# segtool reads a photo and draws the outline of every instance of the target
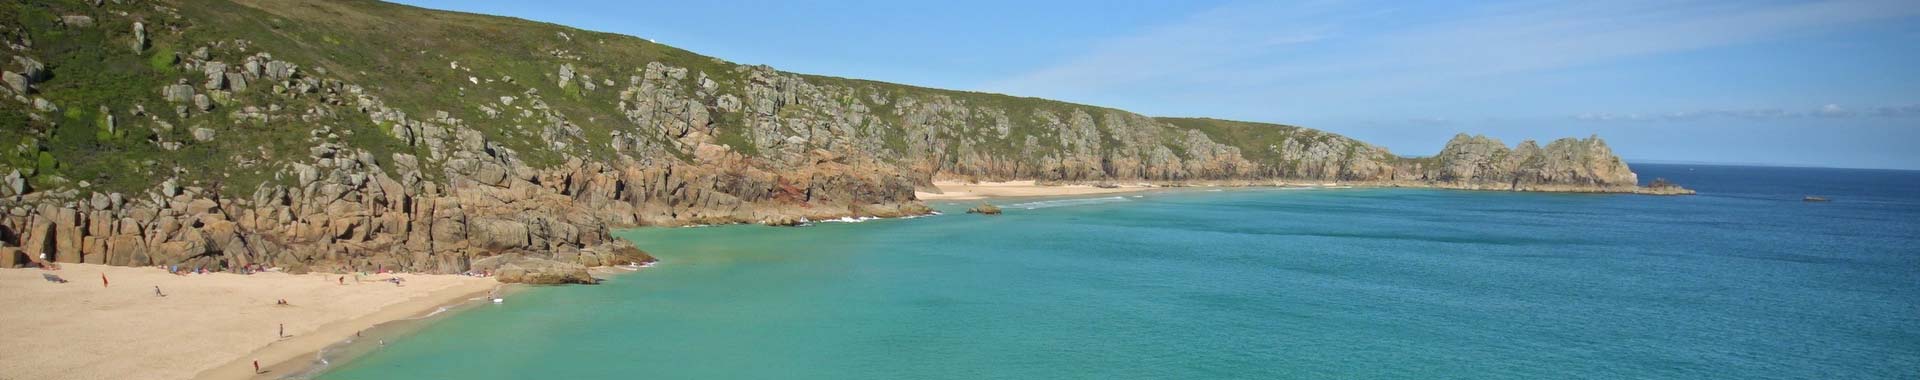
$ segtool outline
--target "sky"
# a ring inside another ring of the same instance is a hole
[[[1484,134],[1509,142],[1600,135],[1628,162],[1691,162],[1920,170],[1920,0],[1800,1],[1218,1],[830,1],[400,0],[421,7],[516,17],[635,36],[740,63],[765,64],[787,71],[1054,99],[1117,108],[1153,116],[1193,116],[1292,124],[1340,133],[1407,155],[1432,155],[1455,133]]]

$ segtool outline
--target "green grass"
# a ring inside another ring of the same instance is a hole
[[[173,73],[178,59],[177,53],[169,46],[158,46],[150,50],[148,61],[148,65],[156,72],[165,73]]]

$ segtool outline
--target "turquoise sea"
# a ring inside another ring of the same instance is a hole
[[[429,324],[356,360],[335,364],[321,379],[1266,379],[1307,378],[1430,379],[1920,379],[1920,172],[1678,165],[1636,165],[1643,178],[1664,177],[1700,190],[1692,197],[1477,192],[1415,189],[1189,190],[1074,199],[1001,200],[1008,214],[994,218],[960,213],[969,203],[935,203],[947,215],[797,228],[742,226],[632,230],[619,233],[664,260],[656,267],[614,277],[605,285],[532,288]],[[1806,194],[1831,197],[1831,203],[1801,202]]]

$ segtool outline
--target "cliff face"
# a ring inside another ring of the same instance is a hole
[[[749,222],[780,224],[800,218],[909,215],[927,212],[912,193],[935,178],[1032,179],[1053,182],[1239,180],[1316,180],[1477,189],[1638,192],[1635,175],[1597,138],[1509,148],[1492,139],[1458,136],[1435,158],[1405,158],[1344,136],[1293,126],[1200,119],[1153,118],[1117,110],[1051,101],[780,72],[764,66],[738,65],[634,38],[496,17],[433,11],[369,1],[31,1],[0,4],[0,65],[5,65],[0,136],[0,267],[41,261],[227,268],[256,263],[295,268],[385,268],[438,272],[468,271],[476,260],[507,253],[591,265],[636,261],[645,256],[607,232],[621,226]]]
[[[1454,137],[1439,154],[1430,158],[1407,160],[1421,169],[1419,179],[1436,183],[1443,187],[1475,189],[1531,191],[1561,191],[1679,193],[1679,189],[1655,189],[1639,187],[1637,175],[1597,136],[1585,139],[1563,138],[1550,143],[1544,149],[1529,139],[1510,149],[1496,139],[1462,134]]]

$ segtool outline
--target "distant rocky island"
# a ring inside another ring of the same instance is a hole
[[[0,13],[20,23],[0,23],[5,85],[0,110],[0,267],[69,263],[226,269],[256,264],[300,271],[388,270],[439,273],[510,270],[533,282],[591,282],[591,276],[530,274],[648,261],[646,253],[610,234],[612,228],[917,215],[930,211],[913,193],[939,179],[1090,184],[1203,182],[1254,186],[1297,182],[1511,191],[1689,194],[1677,185],[1646,186],[1599,137],[1507,145],[1487,137],[1459,135],[1434,157],[1405,157],[1345,136],[1296,126],[1194,118],[1155,118],[1119,110],[1047,100],[791,73],[723,61],[637,38],[501,17],[438,11],[372,1],[224,0],[168,1],[33,0],[0,4]]]

